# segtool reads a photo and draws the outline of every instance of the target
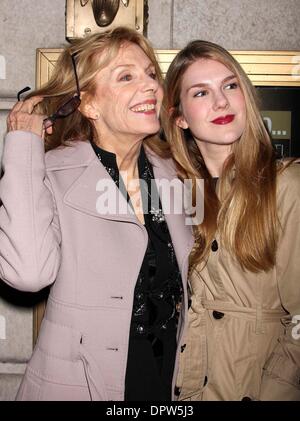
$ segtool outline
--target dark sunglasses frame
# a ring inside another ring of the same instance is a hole
[[[21,95],[26,92],[32,89],[28,86],[25,87],[17,93],[17,97],[18,103],[21,99]]]
[[[72,54],[71,56],[74,73],[76,84],[77,92],[66,102],[58,108],[56,112],[43,120],[43,125],[45,129],[46,129],[52,126],[57,119],[65,118],[66,117],[75,112],[79,106],[81,102],[79,83],[78,76],[76,68],[75,57],[74,59],[75,54]]]

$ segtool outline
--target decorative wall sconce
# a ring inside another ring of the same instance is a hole
[[[105,27],[111,24],[115,18],[115,17],[118,12],[120,5],[120,0],[91,0],[93,13],[94,14],[94,18],[98,26]],[[90,0],[80,0],[81,6],[84,7]],[[121,0],[125,7],[128,7],[129,3],[129,0]]]
[[[120,25],[129,27],[137,30],[138,32],[145,33],[145,26],[147,20],[146,13],[148,9],[147,5],[147,1],[143,0],[66,0],[66,38],[69,40],[75,38],[80,38],[92,33],[102,32]]]

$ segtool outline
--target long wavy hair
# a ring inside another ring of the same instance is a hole
[[[82,39],[72,41],[71,45],[65,47],[59,57],[53,72],[49,81],[39,89],[29,94],[27,98],[37,95],[43,96],[44,100],[36,107],[38,111],[48,116],[55,112],[58,108],[72,97],[76,91],[76,82],[71,57],[72,53],[74,55],[79,82],[80,90],[87,94],[85,97],[93,96],[95,89],[95,77],[99,71],[107,66],[117,55],[120,49],[124,44],[131,43],[138,45],[143,51],[154,65],[157,76],[159,82],[162,83],[162,77],[160,68],[153,49],[150,44],[144,36],[133,30],[125,27],[118,27],[116,29],[88,36]],[[56,120],[51,135],[45,134],[45,147],[46,151],[56,148],[62,145],[70,146],[73,142],[80,140],[83,141],[92,140],[96,141],[97,134],[96,134],[92,120],[88,119],[78,108],[74,113],[63,119]],[[157,135],[147,137],[145,142],[152,150],[161,156],[168,156],[168,145],[158,139]]]
[[[200,263],[204,265],[209,255],[212,242],[218,230],[223,247],[239,262],[243,269],[254,272],[267,271],[274,266],[278,236],[278,219],[276,207],[276,190],[277,168],[275,152],[259,111],[257,95],[255,89],[239,64],[228,51],[211,42],[197,40],[189,43],[174,59],[167,72],[165,83],[165,95],[162,114],[163,128],[176,162],[179,176],[182,180],[191,178],[195,187],[196,179],[204,179],[204,219],[202,223],[193,227],[196,240],[190,259],[191,270]],[[190,131],[181,129],[176,122],[181,113],[180,95],[183,76],[190,65],[200,59],[210,59],[222,63],[236,76],[244,96],[246,107],[246,124],[243,133],[238,141],[233,144],[231,153],[224,164],[216,192],[214,183],[199,149]],[[193,197],[195,201],[195,188]]]

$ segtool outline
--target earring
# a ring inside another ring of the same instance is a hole
[[[100,115],[99,114],[95,114],[94,119],[97,120],[99,119]]]

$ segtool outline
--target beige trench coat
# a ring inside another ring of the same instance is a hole
[[[282,230],[280,236],[275,267],[267,273],[259,273],[243,272],[237,262],[221,247],[218,234],[214,243],[206,267],[201,271],[194,271],[190,280],[192,300],[189,312],[188,334],[186,336],[185,345],[181,347],[180,369],[177,381],[179,400],[300,400],[300,164],[294,164],[278,176],[277,201]]]

